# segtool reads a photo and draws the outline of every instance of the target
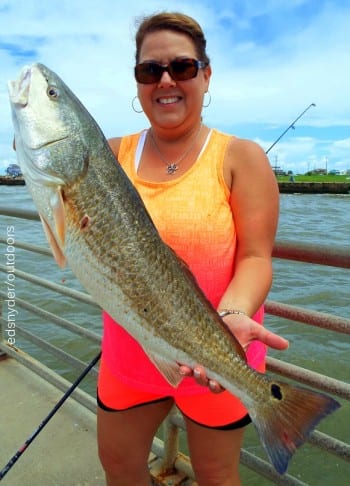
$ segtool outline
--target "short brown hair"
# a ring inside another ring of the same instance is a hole
[[[199,24],[192,18],[184,14],[175,12],[173,13],[163,12],[150,16],[141,18],[137,23],[138,27],[135,38],[136,42],[136,63],[140,62],[139,61],[142,44],[146,35],[153,32],[163,30],[170,30],[187,35],[192,41],[194,45],[198,59],[209,64],[210,60],[206,52],[206,40],[203,32]]]

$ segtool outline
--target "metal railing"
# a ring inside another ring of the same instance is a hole
[[[188,458],[179,451],[179,430],[184,428],[182,417],[173,411],[166,420],[163,441],[156,436],[151,450],[155,456],[150,465],[156,484],[179,484],[183,480],[183,484],[189,484],[195,478]],[[288,242],[277,242],[273,254],[274,258],[350,269],[350,251],[345,249],[337,250],[328,246],[301,244],[292,244]],[[267,365],[269,371],[281,375],[298,383],[302,383],[334,395],[350,402],[350,384],[268,356]],[[272,301],[266,301],[266,312],[271,315],[338,333],[350,335],[350,319]],[[3,335],[0,344],[0,351],[14,358],[63,391],[67,390],[70,382],[34,356],[34,352],[26,352],[9,339],[8,319],[1,318]],[[100,332],[90,330],[43,308],[26,299],[20,298],[16,292],[15,305],[36,317],[87,341],[91,353],[97,353],[100,342]],[[16,261],[15,275],[16,281],[29,282],[33,298],[40,288],[48,290],[55,296],[64,296],[67,300],[91,306],[98,316],[99,309],[86,293],[19,269]],[[48,353],[56,359],[63,362],[74,370],[83,370],[86,366],[86,362],[16,323],[16,337]],[[269,463],[248,451],[243,449],[241,455],[241,463],[259,475],[277,484],[290,485],[306,485],[301,480],[288,474],[280,477]],[[340,460],[350,461],[350,445],[324,433],[314,430],[309,439],[309,443],[336,456]],[[15,248],[38,255],[42,258],[51,257],[51,251],[47,248],[15,239]],[[0,208],[0,216],[34,221],[40,219],[34,211]],[[77,389],[72,396],[81,404],[95,413],[95,398],[83,389]],[[166,482],[164,474],[160,477],[158,473],[165,470],[175,470],[181,479],[176,483]],[[9,292],[0,291],[2,302],[9,302]],[[9,276],[10,266],[0,264],[0,270]],[[9,237],[1,237],[0,241],[6,249],[9,244]],[[97,371],[93,368],[91,376],[96,377]]]

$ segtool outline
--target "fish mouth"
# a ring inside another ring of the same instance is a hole
[[[22,109],[26,108],[29,103],[31,85],[34,80],[35,71],[38,69],[39,64],[33,64],[31,65],[27,65],[23,67],[17,79],[8,81],[8,88],[9,98],[12,105],[17,108]],[[43,141],[40,143],[32,144],[30,147],[31,150],[36,150],[52,146],[57,143],[64,140],[70,136],[68,134],[63,136],[59,136],[49,141]]]
[[[31,78],[32,74],[32,70],[30,66],[24,66],[18,78],[19,79],[8,81],[8,87],[9,95],[11,103],[25,107],[28,103]]]
[[[57,143],[62,141],[68,138],[69,138],[68,135],[66,136],[52,140],[52,141],[41,143],[43,144],[39,144],[32,148],[36,150],[39,149],[44,148],[48,148],[56,144]]]

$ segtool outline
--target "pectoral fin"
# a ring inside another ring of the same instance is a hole
[[[62,268],[64,268],[66,264],[66,259],[57,241],[55,236],[50,227],[50,226],[44,218],[44,217],[40,215],[40,218],[42,222],[44,230],[46,236],[54,257],[57,264]]]
[[[61,243],[61,246],[64,246],[65,240],[65,208],[62,193],[62,191],[59,187],[56,192],[52,196],[50,202],[53,214],[55,225],[56,233],[60,243]]]
[[[180,366],[175,362],[170,362],[163,358],[154,355],[146,351],[147,355],[158,370],[171,386],[176,387],[179,385],[183,378],[179,372]]]

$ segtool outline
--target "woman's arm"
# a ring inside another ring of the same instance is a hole
[[[271,257],[278,223],[279,203],[279,192],[277,183],[267,158],[260,146],[251,141],[236,139],[232,139],[225,161],[225,179],[231,189],[231,207],[237,235],[237,243],[234,276],[219,304],[219,308],[238,309],[244,310],[249,316],[253,315],[263,303],[270,289],[272,281],[272,261]]]
[[[288,348],[288,341],[266,329],[251,318],[264,302],[271,286],[272,280],[272,251],[278,223],[279,203],[279,192],[277,183],[267,158],[261,147],[250,141],[233,138],[227,152],[224,167],[224,176],[227,184],[231,191],[231,205],[237,236],[237,244],[234,275],[219,304],[218,310],[231,309],[242,311],[247,314],[231,314],[224,317],[224,321],[245,350],[250,342],[256,339],[273,348],[282,350]],[[187,376],[193,373],[198,383],[208,386],[215,392],[223,390],[216,381],[208,380],[202,367],[196,365],[193,371],[185,366],[181,366],[181,373]]]

